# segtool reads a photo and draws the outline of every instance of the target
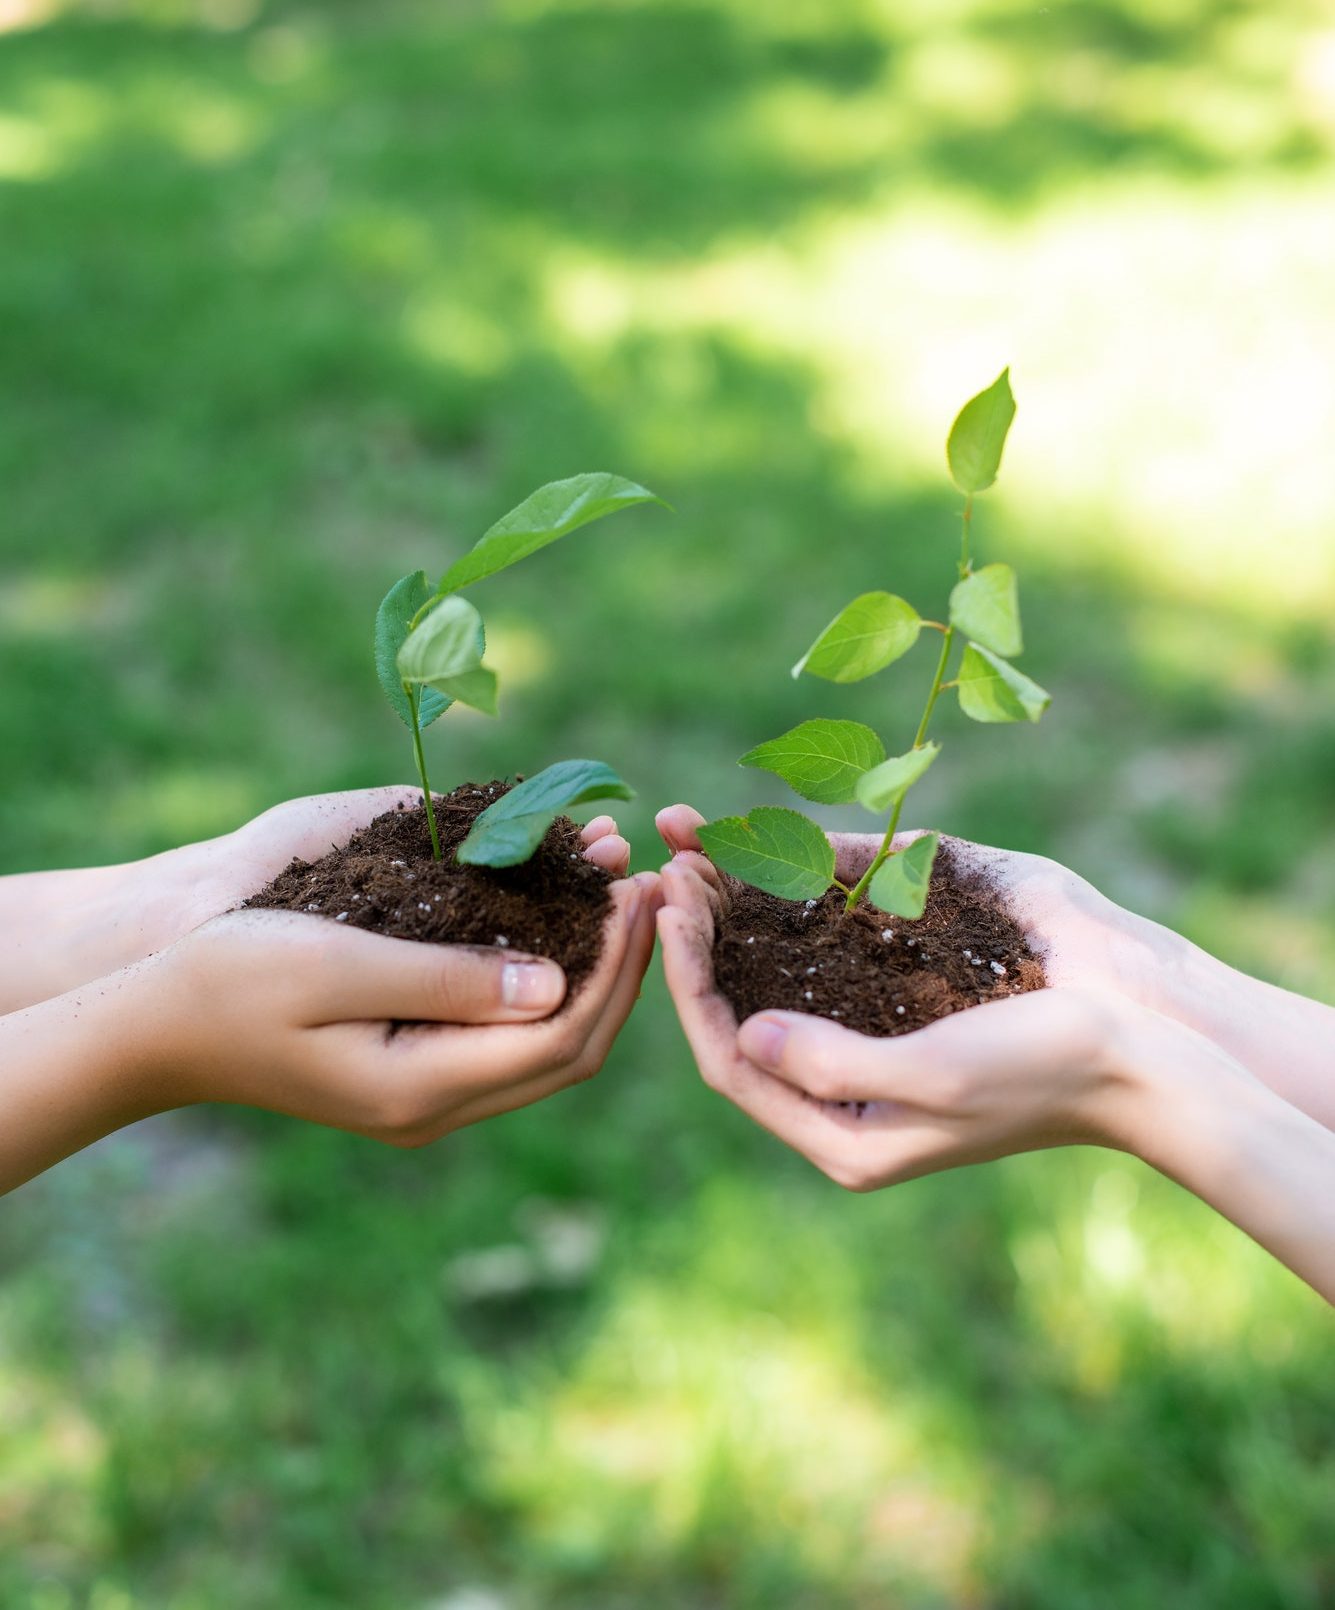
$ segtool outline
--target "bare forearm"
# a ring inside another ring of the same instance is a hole
[[[1329,1130],[1335,1130],[1335,1007],[1302,997],[1234,970],[1196,947],[1176,939],[1175,954],[1160,968],[1152,986],[1157,1008],[1207,1037],[1287,1102]]]
[[[188,915],[199,879],[198,848],[193,846],[137,862],[100,867],[21,874],[0,878],[0,1014],[13,1012],[50,999],[138,960],[176,937]]]
[[[1138,1030],[1138,1077],[1149,1096],[1132,1145],[1139,1155],[1216,1209],[1329,1300],[1335,1304],[1335,1133],[1285,1100],[1197,1033],[1165,1025]]]
[[[100,1137],[169,1105],[140,1048],[139,1024],[143,1014],[137,991],[139,970],[133,968],[0,1019],[0,1194],[11,1189]]]

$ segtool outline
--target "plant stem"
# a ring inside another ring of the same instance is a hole
[[[862,876],[849,893],[844,911],[851,911],[864,893],[876,873],[892,853],[893,838],[898,826],[906,795],[901,794],[894,806],[890,820],[879,850]],[[912,746],[915,750],[923,745],[943,682],[954,640],[954,627],[948,627],[944,634],[941,651],[925,708]]]
[[[404,688],[409,702],[412,718],[412,731],[415,757],[422,788],[434,859],[440,863],[443,858],[439,839],[432,794],[427,773],[418,714],[420,691],[416,686],[404,683]]]
[[[954,625],[943,627],[943,640],[934,676],[912,747],[915,751],[924,744],[936,703],[942,690],[955,635]],[[864,873],[849,893],[845,906],[845,912],[852,911],[879,869],[891,855],[894,836],[902,813],[906,792],[896,801],[879,850]],[[961,549],[958,571],[961,581],[970,574],[970,535],[973,507],[973,495],[967,495],[961,517]]]

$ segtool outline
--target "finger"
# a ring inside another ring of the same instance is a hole
[[[688,805],[679,803],[660,810],[655,817],[656,826],[668,849],[674,854],[680,851],[701,851],[701,845],[698,838],[697,830],[707,819]]]
[[[990,1089],[1004,1100],[1006,1085],[1014,1085],[1017,1098],[1052,1078],[1078,1080],[1088,1069],[1096,1067],[1116,1032],[1117,1005],[1080,990],[1044,989],[969,1008],[901,1037],[871,1038],[820,1018],[788,1012],[763,1012],[748,1020],[739,1031],[739,1046],[749,1062],[817,1100],[887,1102],[951,1118],[968,1117],[977,1094]]]
[[[611,832],[590,843],[584,853],[587,860],[617,877],[623,877],[628,873],[631,849],[627,840],[615,832]]]
[[[712,926],[723,910],[723,893],[718,871],[704,855],[696,852],[680,851],[662,868],[663,903],[693,911]]]
[[[618,831],[615,819],[610,815],[604,814],[594,818],[582,829],[580,834],[581,842],[587,846],[591,845],[601,838]]]
[[[895,1041],[862,1035],[818,1016],[782,1011],[766,1011],[748,1018],[738,1030],[738,1050],[749,1062],[815,1100],[833,1102],[862,1102],[892,1100],[886,1085],[899,1089],[902,1080],[896,1081]]]
[[[503,1024],[527,1022],[553,1014],[566,995],[563,969],[550,960],[507,949],[421,943],[348,928],[336,928],[322,919],[297,917],[296,922],[320,926],[309,938],[307,964],[311,971],[305,1005],[311,1025],[352,1020],[417,1021],[465,1024]],[[253,913],[257,917],[273,917],[275,913]]]
[[[631,930],[629,942],[610,995],[585,1044],[574,1061],[490,1090],[466,1104],[459,1112],[452,1127],[458,1127],[534,1104],[594,1074],[602,1067],[617,1036],[634,1007],[653,951],[658,900],[655,874],[639,874],[644,896]]]
[[[628,950],[646,888],[638,878],[622,880],[611,886],[612,910],[604,930],[603,946],[597,967],[560,1014],[537,1022],[454,1027],[414,1024],[395,1037],[401,1059],[398,1074],[405,1086],[421,1093],[423,1105],[430,1105],[433,1090],[452,1090],[470,1097],[574,1064],[584,1050],[596,1023],[608,1004]]]

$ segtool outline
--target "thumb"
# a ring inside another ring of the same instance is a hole
[[[313,1005],[321,1021],[398,1020],[472,1024],[524,1022],[549,1016],[563,1001],[567,990],[564,972],[555,962],[518,951],[472,946],[452,946],[390,938],[353,929],[340,931],[322,952],[319,984]]]

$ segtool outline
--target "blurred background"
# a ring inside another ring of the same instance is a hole
[[[920,688],[911,671],[841,691],[789,681],[789,663],[848,595],[887,586],[934,613],[951,579],[957,529],[940,446],[956,406],[1010,362],[1020,407],[1000,485],[979,507],[977,551],[1020,568],[1031,671],[1056,697],[1037,729],[941,728],[949,747],[914,799],[934,826],[1062,858],[1114,896],[1264,977],[1335,1000],[1335,19],[1323,0],[527,0],[290,4],[277,0],[0,0],[0,871],[123,859],[230,828],[281,797],[411,777],[409,744],[375,687],[368,642],[375,603],[406,569],[437,571],[539,481],[601,467],[644,481],[676,504],[596,527],[480,589],[505,690],[499,725],[457,710],[428,739],[441,787],[589,753],[613,761],[640,791],[623,816],[641,867],[657,864],[652,810],[681,797],[714,814],[785,795],[734,757],[807,715],[844,714],[908,733]],[[70,1161],[0,1205],[0,1606],[16,1610],[858,1610],[1092,1606],[1310,1610],[1335,1603],[1335,1377],[1324,1305],[1211,1213],[1128,1159],[1054,1152],[859,1198],[843,1195],[698,1085],[655,971],[644,1002],[598,1082],[412,1155],[253,1113],[209,1110],[153,1122]]]

